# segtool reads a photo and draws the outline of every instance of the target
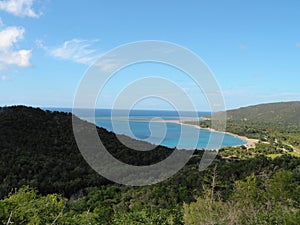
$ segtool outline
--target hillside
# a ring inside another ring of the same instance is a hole
[[[300,153],[300,101],[296,102],[285,102],[264,104],[246,107],[227,111],[227,126],[226,130],[229,132],[248,137],[258,139],[262,141],[266,141],[280,145],[285,144],[293,148],[296,152]],[[210,122],[204,121],[199,125],[208,127],[210,126]],[[215,113],[216,118],[224,112]]]
[[[51,193],[58,192],[63,194],[68,197],[82,189],[91,186],[98,186],[112,183],[95,173],[84,160],[77,147],[74,137],[72,127],[72,117],[71,113],[44,111],[40,109],[36,108],[21,106],[13,106],[0,108],[0,152],[1,156],[0,173],[0,197],[2,197],[10,192],[12,188],[20,187],[29,184],[35,187],[39,187],[40,193]],[[159,146],[152,151],[135,151],[127,148],[119,142],[114,133],[110,132],[102,128],[98,128],[99,136],[104,144],[108,146],[109,152],[121,161],[135,165],[145,165],[157,162],[168,156],[173,150]],[[148,147],[150,144],[128,138],[129,140],[137,145]]]
[[[245,224],[244,220],[254,220],[253,224],[296,224],[300,217],[299,203],[300,183],[300,159],[286,154],[274,159],[268,158],[262,154],[245,159],[225,159],[218,157],[206,171],[199,171],[199,164],[203,151],[196,151],[189,163],[173,177],[155,185],[140,187],[131,187],[115,184],[105,179],[93,171],[82,157],[76,145],[72,129],[72,115],[68,113],[46,111],[36,108],[22,106],[0,107],[0,224],[36,224],[164,224],[169,225],[192,224],[231,224]],[[136,165],[146,165],[161,161],[175,150],[159,146],[149,152],[134,151],[123,146],[118,140],[114,134],[101,128],[97,128],[99,136],[112,155],[124,162]],[[144,142],[128,139],[142,146],[150,144]],[[226,217],[234,212],[234,218]],[[80,123],[91,125],[84,121]],[[249,193],[259,193],[251,196]]]
[[[277,124],[288,125],[300,125],[300,101],[295,102],[285,102],[275,103],[263,104],[245,107],[239,108],[240,109],[229,110],[226,112],[228,121],[245,121],[249,123]]]

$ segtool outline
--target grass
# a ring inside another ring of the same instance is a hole
[[[296,152],[290,152],[289,154],[296,157],[300,157],[300,153]]]
[[[273,159],[277,157],[279,157],[283,155],[284,154],[268,154],[267,156]],[[300,154],[297,152],[288,152],[288,154],[290,154],[292,156],[296,157],[300,157]]]
[[[279,157],[283,155],[284,154],[268,154],[267,157],[269,157],[273,159],[277,157]]]

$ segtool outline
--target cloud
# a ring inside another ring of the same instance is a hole
[[[31,57],[31,50],[20,50],[18,51],[8,52],[2,55],[0,52],[0,63],[6,64],[9,65],[15,65],[21,67],[28,67],[31,65],[29,61]]]
[[[90,64],[94,62],[99,56],[100,55],[96,53],[96,50],[92,48],[92,45],[98,40],[89,40],[75,39],[71,39],[73,40],[66,41],[60,46],[56,48],[52,49],[46,48],[40,40],[37,40],[37,45],[44,49],[53,56],[59,59],[67,60],[72,61],[78,63],[86,64]]]
[[[300,42],[298,42],[297,44],[296,42],[296,46],[295,44],[296,48],[300,48]]]
[[[106,58],[107,59],[102,59],[102,60],[97,62],[95,65],[96,66],[99,68],[100,68],[101,71],[106,72],[112,72],[117,69],[120,65],[120,61],[119,63],[116,59],[112,59]]]
[[[11,27],[7,27],[7,28],[1,31],[0,34],[0,50],[4,50],[12,47],[13,44],[17,42],[17,40],[23,39],[23,35],[25,31],[25,29],[23,28]]]
[[[36,18],[40,16],[41,14],[34,11],[32,7],[33,3],[34,0],[3,0],[5,1],[0,1],[0,10],[3,10],[16,16],[25,17],[29,17]]]
[[[10,27],[8,27],[1,31],[0,32],[0,69],[2,70],[8,66],[13,65],[21,67],[26,67],[30,66],[31,50],[14,50],[14,46],[18,41],[23,39],[23,37],[25,30],[24,28]]]

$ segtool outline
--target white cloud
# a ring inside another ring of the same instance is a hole
[[[298,42],[297,44],[296,42],[296,46],[295,44],[296,48],[300,48],[300,42]]]
[[[119,62],[118,62],[114,59],[102,59],[102,60],[96,63],[95,66],[99,67],[101,71],[106,72],[111,72],[115,70],[120,66]]]
[[[34,0],[3,0],[5,1],[0,1],[0,10],[3,10],[16,16],[18,16],[25,17],[25,16],[29,17],[36,18],[40,16],[40,13],[36,13],[32,7],[33,3]]]
[[[92,45],[98,41],[94,40],[90,41],[91,40],[73,39],[72,40],[66,41],[59,47],[58,47],[54,49],[50,50],[44,46],[40,40],[37,42],[37,46],[38,45],[47,51],[53,56],[60,59],[73,61],[73,62],[85,64],[90,64],[94,62],[99,56],[100,55],[96,53],[96,50],[92,48]]]
[[[26,67],[30,66],[31,50],[14,50],[14,46],[18,41],[23,39],[23,35],[25,31],[24,28],[10,27],[8,27],[1,31],[0,32],[0,69],[3,69],[10,65],[13,65],[21,67]]]
[[[29,61],[31,57],[31,50],[18,50],[20,51],[15,51],[7,52],[3,54],[0,53],[0,63],[6,64],[9,65],[16,65],[20,67],[28,67],[31,65]]]
[[[24,28],[11,27],[7,27],[7,28],[1,31],[0,32],[0,50],[3,50],[11,48],[13,44],[17,42],[18,40],[23,39],[23,35],[25,31]]]

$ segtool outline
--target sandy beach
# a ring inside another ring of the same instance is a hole
[[[151,122],[171,123],[175,123],[183,125],[192,126],[198,129],[202,129],[211,131],[212,132],[221,132],[216,130],[215,130],[211,128],[204,128],[198,125],[184,123],[183,121],[177,120],[152,120]],[[231,135],[235,137],[243,140],[244,141],[248,143],[244,145],[246,146],[244,147],[251,148],[255,148],[255,144],[259,142],[259,140],[257,139],[251,139],[247,137],[238,135],[233,133],[227,132],[222,132],[225,134]]]

